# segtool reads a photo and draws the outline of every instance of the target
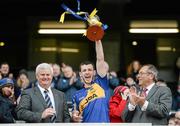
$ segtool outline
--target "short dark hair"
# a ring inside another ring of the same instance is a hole
[[[2,66],[3,65],[8,65],[9,66],[8,62],[2,62],[0,66],[1,68]]]
[[[93,67],[94,69],[94,64],[90,61],[83,61],[85,62],[81,62],[79,68],[81,71],[81,66],[83,65],[87,65],[91,64]]]
[[[175,113],[170,113],[168,116],[168,120],[172,119],[170,118],[175,118]]]
[[[26,69],[21,69],[19,72],[19,76],[23,74],[27,77],[28,77],[28,73],[27,73]]]

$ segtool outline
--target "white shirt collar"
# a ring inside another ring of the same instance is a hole
[[[47,90],[48,90],[49,93],[53,92],[51,91],[51,87],[50,87],[47,89],[42,88],[39,84],[38,82],[38,87],[43,95],[44,97],[44,91]]]
[[[153,83],[151,84],[145,88],[149,90],[146,91],[147,95],[151,89],[155,84],[156,83]]]
[[[38,82],[38,87],[40,90],[40,91],[44,98],[45,100],[45,95],[44,91],[47,90],[48,90],[48,94],[51,100],[53,107],[54,109],[55,107],[55,103],[53,94],[51,88],[51,86],[47,89],[42,88],[39,84]]]

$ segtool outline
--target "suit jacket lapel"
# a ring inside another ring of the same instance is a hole
[[[148,101],[150,99],[157,90],[158,88],[159,87],[155,84],[150,90],[146,98]]]
[[[38,97],[40,102],[43,104],[44,108],[46,108],[46,106],[47,106],[43,96],[41,93],[39,88],[38,87],[34,87],[34,91],[36,96]]]
[[[54,98],[55,108],[56,112],[59,112],[58,111],[58,103],[57,103],[59,100],[58,94],[55,92],[53,88],[51,88]],[[58,113],[56,113],[56,114],[57,114]]]

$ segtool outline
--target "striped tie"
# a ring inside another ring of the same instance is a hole
[[[46,90],[44,91],[45,97],[45,101],[47,105],[48,108],[53,108],[52,103],[48,94],[48,90]],[[51,122],[55,122],[56,117],[55,113],[51,118]]]

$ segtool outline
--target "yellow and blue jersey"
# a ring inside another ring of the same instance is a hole
[[[96,79],[92,82],[92,86],[88,88],[84,88],[76,92],[73,96],[73,102],[74,108],[72,109],[76,109],[82,114],[83,118],[83,122],[109,122],[109,112],[108,108],[109,104],[109,88],[108,81],[107,77],[101,78],[101,77],[97,75]]]

